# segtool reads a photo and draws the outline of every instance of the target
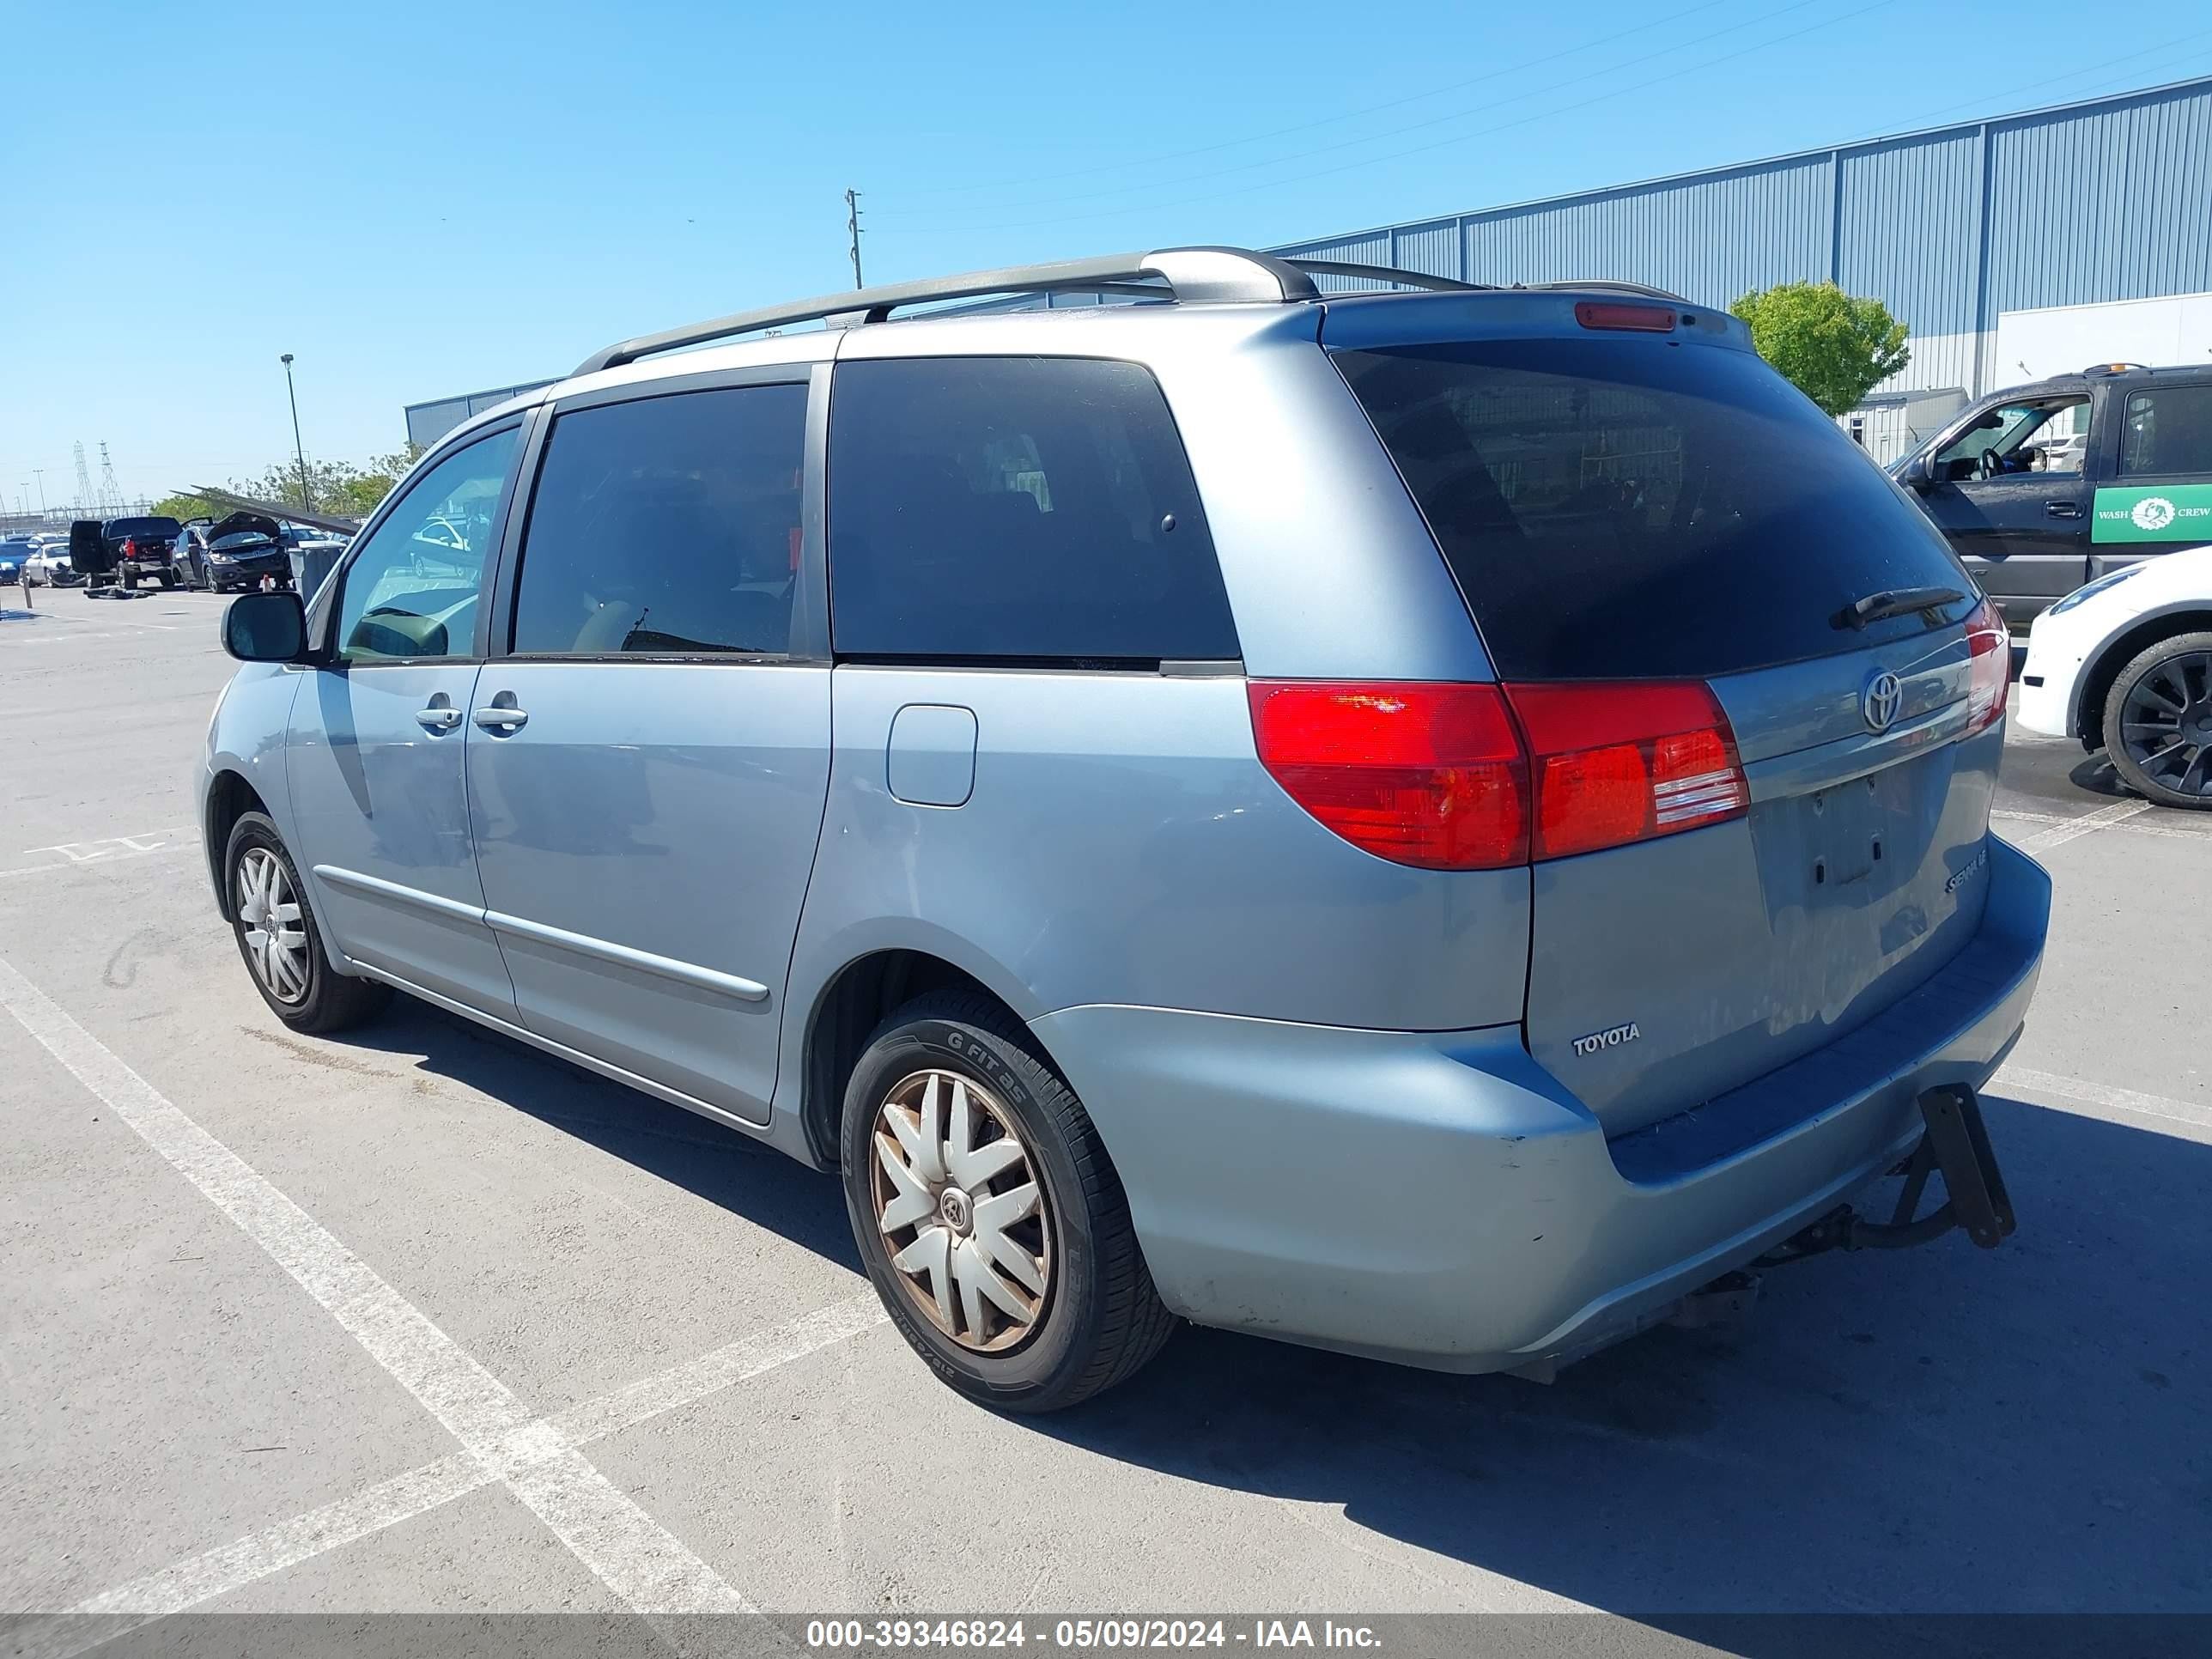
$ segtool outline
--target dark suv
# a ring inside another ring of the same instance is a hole
[[[1896,477],[1914,492],[2016,634],[2058,599],[2107,571],[2180,547],[2212,542],[2212,365],[2152,368],[2112,363],[1996,392],[1971,405],[1942,433],[1895,465]]]
[[[166,589],[178,586],[181,580],[176,550],[183,529],[178,520],[169,516],[131,516],[100,521],[79,520],[71,525],[70,552],[74,567],[91,577],[85,590],[89,597],[113,586],[130,591],[144,577],[156,578]]]

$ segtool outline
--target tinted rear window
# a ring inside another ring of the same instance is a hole
[[[124,538],[140,536],[175,538],[180,532],[179,521],[166,517],[140,517],[120,519],[107,522],[104,532],[111,537]]]
[[[833,642],[840,653],[927,659],[1109,662],[1234,658],[1238,653],[1226,598],[1188,461],[1161,392],[1146,369],[1126,362],[1060,359],[924,359],[854,362],[838,368],[832,397],[829,483]]]
[[[1923,630],[1917,616],[1877,623],[1863,633],[1838,630],[1831,619],[1850,602],[1883,588],[1972,586],[1932,525],[1825,416],[1749,353],[1662,342],[1577,339],[1498,341],[1337,354],[1336,358],[1425,513],[1504,678],[1706,678],[1850,649]]]

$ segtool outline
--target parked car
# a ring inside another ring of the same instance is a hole
[[[1971,405],[1942,432],[1896,465],[1895,474],[1914,492],[2014,629],[2021,630],[2054,601],[2109,571],[2212,538],[2212,365],[2151,368],[2112,363],[1997,392]]]
[[[49,544],[43,552],[33,555],[22,567],[22,580],[26,586],[58,587],[76,586],[86,579],[74,568],[66,547]]]
[[[72,523],[69,553],[76,570],[88,577],[88,597],[94,596],[112,586],[131,592],[142,579],[154,578],[165,588],[176,588],[185,577],[176,556],[176,545],[183,526],[172,517],[141,515]]]
[[[260,587],[267,581],[282,589],[293,586],[293,569],[285,529],[267,515],[240,510],[202,528],[186,525],[177,548],[179,566],[189,583],[209,592],[245,591]]]
[[[2090,752],[2104,750],[2121,779],[2148,799],[2167,806],[2212,810],[2212,544],[2117,568],[2058,601],[2039,618],[2031,633],[2021,684],[2020,720],[2028,729],[2054,736],[2077,738]]]
[[[23,564],[33,555],[33,546],[27,538],[0,538],[0,586],[15,586],[21,582]]]
[[[905,1340],[954,1388],[1004,1408],[1064,1407],[1132,1373],[1183,1318],[1419,1365],[1540,1374],[1677,1312],[1723,1276],[1778,1253],[1924,1237],[1956,1220],[1993,1245],[2012,1224],[1972,1097],[2019,1035],[2040,964],[2050,885],[2036,864],[1987,832],[2006,700],[2006,632],[1928,520],[1716,311],[1617,286],[1481,290],[1321,295],[1296,261],[1193,248],[872,290],[646,336],[454,430],[407,476],[318,595],[246,594],[225,613],[236,674],[210,727],[201,805],[215,895],[267,1006],[294,1030],[328,1032],[370,1016],[396,988],[840,1172],[860,1255]],[[1166,303],[915,318],[655,355],[826,315],[1081,283],[1154,283]],[[1906,1164],[1942,1170],[1950,1206],[1886,1231],[1848,1206]]]

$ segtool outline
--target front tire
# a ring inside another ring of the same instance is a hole
[[[2105,747],[2117,771],[2131,787],[2156,804],[2184,809],[2212,810],[2212,630],[2172,635],[2148,646],[2119,672],[2106,700],[2102,727]]]
[[[224,865],[227,912],[249,975],[271,1011],[290,1029],[305,1033],[328,1033],[356,1025],[380,1012],[391,1000],[390,986],[337,973],[331,966],[302,881],[273,821],[260,812],[247,812],[235,823],[227,845]]]
[[[895,1326],[944,1382],[970,1399],[997,1409],[1044,1413],[1072,1406],[1127,1378],[1159,1351],[1176,1322],[1156,1293],[1137,1240],[1120,1182],[1079,1099],[1036,1051],[1032,1037],[996,1004],[968,993],[938,993],[906,1005],[876,1030],[852,1073],[843,1103],[842,1172],[849,1218],[863,1261]]]

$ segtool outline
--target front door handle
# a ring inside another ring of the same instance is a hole
[[[478,708],[473,712],[472,719],[479,727],[495,732],[510,732],[522,726],[529,720],[526,712],[514,705],[513,693],[501,693],[500,697],[507,700],[502,702],[496,697],[491,705]]]
[[[2049,516],[2058,519],[2078,519],[2081,517],[2081,509],[2078,503],[2069,501],[2047,501],[2044,505],[2045,514]]]
[[[431,706],[416,711],[415,718],[421,726],[433,733],[448,732],[459,726],[462,718],[460,710],[451,707]]]

